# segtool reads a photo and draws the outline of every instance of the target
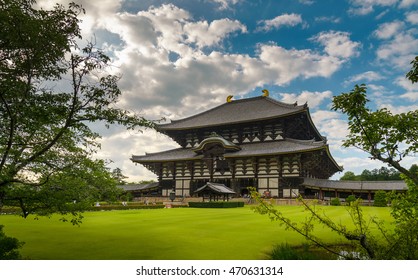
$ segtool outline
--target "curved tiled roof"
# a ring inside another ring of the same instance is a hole
[[[134,162],[140,162],[138,163],[147,162],[170,161],[179,161],[183,160],[200,159],[204,157],[201,155],[197,155],[195,152],[188,148],[176,148],[178,149],[174,149],[155,153],[147,153],[144,155],[139,156],[137,155],[132,155],[131,160]]]
[[[303,140],[287,139],[286,140],[266,142],[262,142],[245,144],[240,145],[241,150],[235,152],[227,153],[223,156],[226,158],[230,158],[268,155],[285,154],[322,149],[327,149],[327,144],[323,141]],[[144,162],[172,161],[202,159],[203,155],[197,155],[191,148],[179,148],[157,153],[148,154],[141,156],[133,155],[131,159],[133,162],[146,163]]]
[[[214,192],[220,194],[235,194],[235,192],[231,189],[222,184],[212,183],[213,182],[208,182],[203,186],[193,192],[197,193],[201,192],[206,189],[209,189]]]
[[[309,178],[305,178],[303,185],[311,187],[335,190],[345,190],[372,191],[383,190],[387,191],[396,190],[401,191],[407,189],[407,184],[403,181],[334,181],[330,180]]]
[[[246,157],[250,156],[269,155],[281,154],[294,153],[306,151],[310,151],[325,147],[326,145],[324,141],[303,140],[289,139],[280,141],[264,142],[260,142],[249,144],[244,144],[240,146],[241,150],[236,152],[224,155],[225,158]]]
[[[196,115],[186,118],[178,120],[173,120],[171,123],[158,125],[157,130],[162,131],[177,130],[206,127],[229,124],[233,124],[261,120],[271,119],[294,114],[305,111],[307,109],[307,105],[287,104],[268,97],[260,96],[258,97],[236,100],[231,101]]]

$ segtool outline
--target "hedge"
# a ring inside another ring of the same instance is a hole
[[[244,202],[240,201],[236,202],[229,202],[223,201],[221,202],[189,202],[189,207],[196,208],[233,208],[242,207],[244,206]]]
[[[82,212],[85,211],[100,211],[121,210],[142,209],[160,209],[165,208],[165,205],[161,204],[156,204],[154,205],[130,205],[126,206],[120,205],[102,205],[98,207],[94,206],[82,210]],[[8,208],[4,209],[4,207],[0,212],[0,214],[21,214],[22,210],[20,208],[14,207],[16,208]],[[173,208],[176,207],[175,205]]]
[[[117,210],[121,210],[140,209],[158,209],[165,208],[165,205],[161,204],[156,204],[154,205],[134,205],[128,206],[130,205],[125,206],[121,205],[106,205],[104,206],[102,205],[98,207],[95,206],[85,210],[90,211],[102,211]]]
[[[339,198],[337,196],[336,198],[332,198],[330,202],[330,205],[335,206],[340,206],[341,204],[341,202]]]

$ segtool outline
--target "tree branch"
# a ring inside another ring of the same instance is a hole
[[[7,102],[4,98],[3,95],[0,95],[0,98],[5,107],[10,120],[10,125],[8,139],[5,151],[4,151],[1,162],[0,163],[0,172],[1,172],[4,166],[11,149],[13,142],[14,135],[15,129],[15,122],[14,117]]]

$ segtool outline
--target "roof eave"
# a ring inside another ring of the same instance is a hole
[[[241,124],[245,123],[266,121],[280,118],[284,118],[290,116],[299,114],[308,111],[307,108],[301,108],[301,109],[297,111],[279,115],[263,118],[254,119],[250,120],[244,120],[219,124],[214,124],[198,126],[181,127],[173,128],[167,127],[170,125],[175,123],[170,123],[162,125],[157,125],[155,129],[161,133],[166,134],[166,132],[176,131],[187,130],[199,129],[211,127],[216,126],[225,126]],[[316,128],[314,130],[318,131]],[[318,133],[320,136],[319,132]]]

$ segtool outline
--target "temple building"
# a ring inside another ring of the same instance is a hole
[[[246,195],[248,186],[255,187],[261,193],[267,196],[282,198],[294,197],[299,194],[310,195],[304,183],[305,178],[327,179],[342,169],[331,156],[326,138],[320,134],[312,121],[307,104],[301,105],[284,103],[268,97],[268,91],[264,91],[264,96],[235,100],[228,96],[227,102],[216,107],[193,116],[157,126],[157,131],[170,137],[181,146],[175,149],[142,155],[133,155],[131,161],[142,164],[158,176],[160,194],[166,196],[174,190],[177,196],[191,196],[208,182],[225,185],[238,195]]]

